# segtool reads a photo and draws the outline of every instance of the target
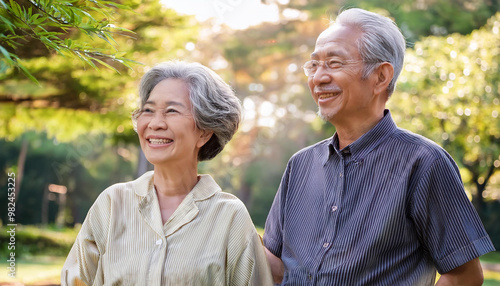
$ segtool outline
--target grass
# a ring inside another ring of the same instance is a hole
[[[484,255],[480,258],[482,262],[489,263],[493,263],[500,264],[500,251],[493,251],[495,252],[491,252]]]
[[[1,243],[0,252],[2,259],[0,262],[0,277],[0,285],[20,285],[14,283],[21,283],[25,285],[58,285],[60,280],[60,273],[66,256],[78,232],[78,229],[69,228],[57,229],[53,227],[41,228],[34,226],[27,226],[17,225],[15,232],[15,250],[9,250],[7,244],[10,238],[7,232],[8,227],[0,227],[0,239]],[[10,252],[14,252],[16,260],[16,272],[15,279],[9,276],[7,259]]]
[[[52,227],[42,228],[34,226],[26,226],[20,225],[15,228],[15,248],[16,258],[20,259],[26,256],[46,255],[53,256],[66,256],[75,239],[79,229],[75,228],[67,228],[59,229]],[[11,228],[8,227],[0,227],[0,253],[1,257],[7,257],[11,251],[8,248],[7,244],[11,237],[7,231]]]
[[[27,285],[51,285],[60,283],[60,275],[62,267],[64,263],[65,257],[49,256],[34,256],[32,257],[26,257],[17,261],[16,262],[16,279],[9,277],[7,271],[0,271],[0,285],[4,285],[4,283],[14,284],[15,282]],[[0,264],[0,268],[6,270],[7,264],[2,262]]]

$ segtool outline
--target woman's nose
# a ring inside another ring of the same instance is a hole
[[[148,127],[154,130],[161,129],[166,129],[167,127],[166,119],[161,112],[156,112],[152,118],[148,125]]]

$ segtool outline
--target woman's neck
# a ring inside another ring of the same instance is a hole
[[[156,166],[155,167],[153,179],[161,213],[162,223],[165,224],[181,203],[189,192],[194,188],[198,181],[197,169],[196,166],[188,168],[182,168],[177,166],[177,168],[163,168]]]
[[[188,194],[194,187],[198,181],[198,177],[197,170],[196,166],[187,166],[179,167],[179,166],[167,168],[165,167],[155,166],[154,171],[154,175],[153,179],[155,188],[159,195],[166,196],[184,196]]]

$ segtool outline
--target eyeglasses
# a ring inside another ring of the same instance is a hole
[[[319,67],[322,66],[326,65],[329,69],[333,70],[341,68],[345,66],[345,65],[352,64],[362,63],[364,61],[358,60],[343,60],[343,61],[336,58],[332,58],[324,61],[315,60],[311,60],[306,62],[303,67],[305,75],[309,77],[314,75]]]

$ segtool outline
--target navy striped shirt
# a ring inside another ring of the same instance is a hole
[[[384,118],[371,130],[342,150],[338,150],[338,139],[336,135],[298,152],[289,161],[266,222],[264,241],[266,248],[282,259],[285,266],[283,285],[434,285],[436,272],[445,273],[481,255],[495,250],[476,212],[465,193],[457,165],[446,151],[428,139],[397,127],[387,109]]]

